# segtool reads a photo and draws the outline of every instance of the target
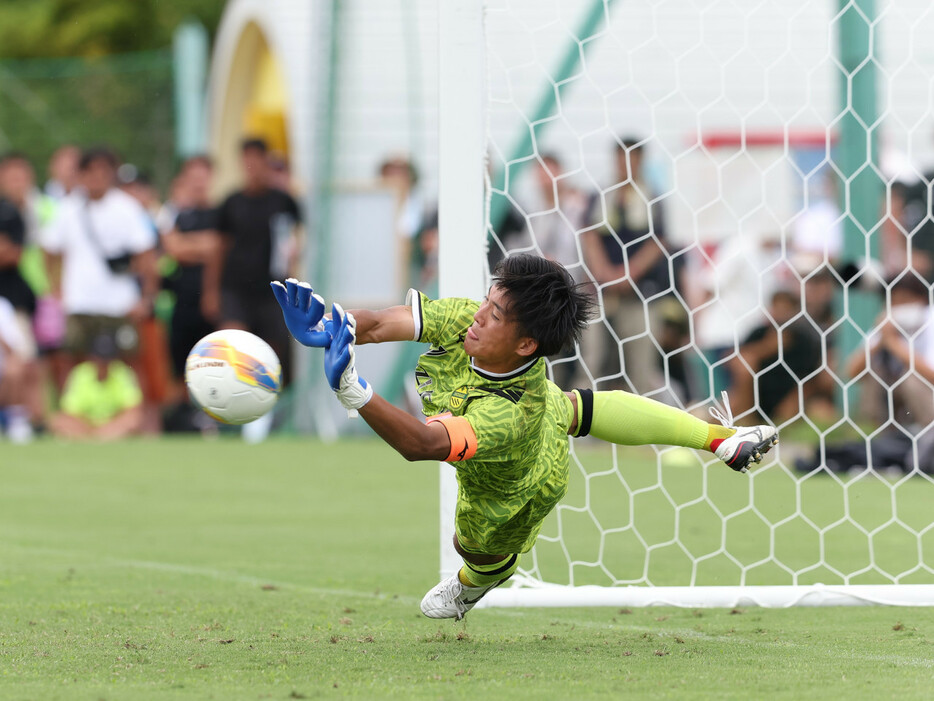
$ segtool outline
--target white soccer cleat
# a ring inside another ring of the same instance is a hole
[[[734,470],[741,472],[747,472],[749,464],[761,462],[762,458],[778,441],[776,428],[766,425],[750,427],[737,427],[735,435],[723,440],[715,452],[716,456]]]
[[[748,427],[733,427],[733,418],[727,394],[724,390],[721,394],[725,413],[721,413],[717,408],[710,408],[710,414],[725,426],[736,429],[734,435],[723,440],[715,451],[715,455],[735,471],[742,472],[747,472],[750,464],[761,462],[762,458],[778,441],[777,431],[773,426],[763,425]]]
[[[457,573],[442,581],[425,594],[420,605],[422,613],[429,618],[440,619],[454,618],[459,620],[483,598],[487,592],[506,581],[506,579],[481,587],[471,587],[463,585]]]

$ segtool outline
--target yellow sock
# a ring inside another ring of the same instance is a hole
[[[709,450],[714,451],[723,439],[733,435],[734,429],[708,423],[684,411],[645,397],[621,391],[592,392],[588,390],[575,390],[578,400],[578,426],[576,435],[581,436],[589,434],[606,441],[622,445],[667,445]]]
[[[712,452],[716,450],[722,440],[731,437],[736,431],[735,429],[716,424],[708,424],[708,434],[704,444],[703,448]]]
[[[519,555],[511,555],[503,560],[489,565],[479,565],[468,563],[465,559],[464,564],[458,574],[460,580],[463,585],[470,587],[486,586],[511,577],[518,568],[519,560]]]

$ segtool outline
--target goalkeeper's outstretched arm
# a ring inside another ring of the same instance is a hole
[[[360,344],[415,340],[415,325],[411,306],[395,306],[386,309],[376,310],[355,309],[350,311],[356,321],[356,344]]]
[[[331,323],[333,337],[325,352],[324,364],[326,376],[339,401],[350,412],[358,412],[376,433],[408,460],[445,459],[451,454],[451,439],[445,426],[439,423],[426,424],[382,399],[365,380],[357,375],[354,348],[356,344],[357,324],[353,314],[345,312],[335,303]],[[378,313],[372,323],[371,331],[389,334],[399,331],[404,327],[398,311],[387,310],[387,314]]]
[[[451,440],[447,431],[441,422],[426,424],[386,401],[375,393],[369,401],[359,409],[360,415],[373,430],[387,443],[409,461],[426,460],[447,460],[451,452]]]

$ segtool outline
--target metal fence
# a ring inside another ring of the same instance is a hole
[[[63,143],[74,143],[80,146],[106,144],[116,149],[122,158],[148,173],[157,185],[164,186],[170,179],[175,166],[172,50],[167,49],[90,58],[38,59],[0,61],[0,151],[16,150],[24,152],[41,171],[52,152]]]

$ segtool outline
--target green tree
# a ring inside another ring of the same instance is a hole
[[[4,0],[0,6],[0,58],[24,58],[81,56],[90,57],[165,47],[170,43],[174,29],[186,18],[197,18],[214,34],[227,0]]]

